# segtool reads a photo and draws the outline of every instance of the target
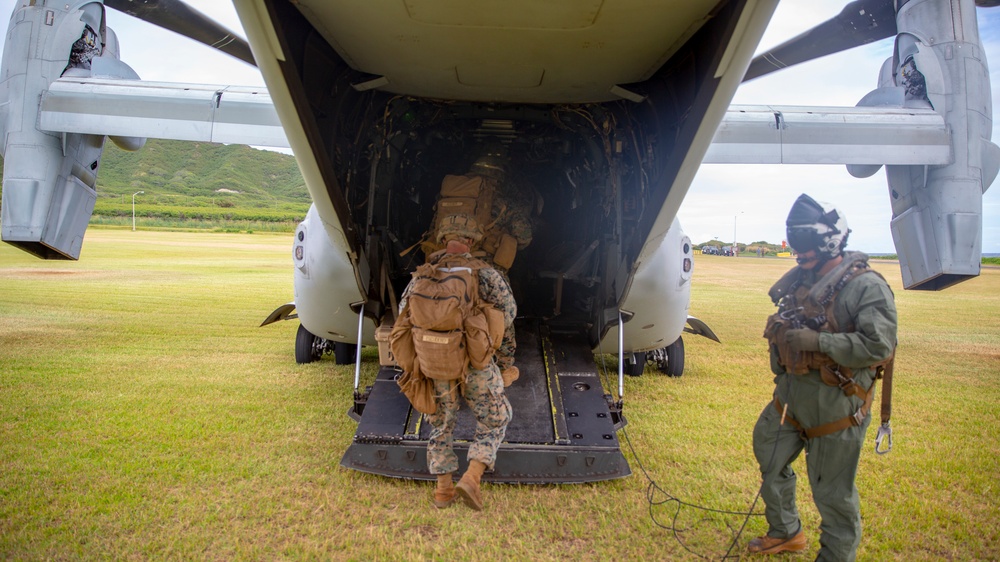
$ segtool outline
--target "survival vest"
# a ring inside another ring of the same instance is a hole
[[[863,422],[870,409],[877,381],[883,377],[882,426],[887,429],[891,412],[891,380],[894,352],[886,359],[870,366],[874,373],[871,388],[865,389],[853,381],[853,369],[839,365],[827,355],[819,351],[807,351],[793,352],[786,341],[788,330],[806,328],[821,332],[843,333],[855,331],[855,325],[839,326],[835,318],[834,307],[839,292],[852,280],[861,275],[871,273],[883,278],[879,273],[870,268],[865,255],[857,252],[845,252],[844,261],[810,288],[801,286],[799,268],[792,269],[771,288],[769,294],[780,310],[768,317],[763,336],[777,353],[779,364],[792,374],[803,375],[812,370],[818,370],[824,383],[842,388],[844,395],[856,395],[865,402],[856,414],[815,428],[803,428],[790,415],[787,419],[807,439],[829,434]],[[775,398],[774,406],[785,415],[779,400]]]
[[[779,307],[777,312],[769,317],[763,335],[777,352],[780,364],[790,373],[798,375],[805,374],[814,369],[822,372],[835,366],[848,377],[852,376],[850,368],[839,366],[827,355],[818,351],[793,353],[785,340],[786,333],[791,329],[807,328],[820,332],[830,332],[837,333],[854,331],[854,326],[838,326],[834,312],[836,297],[846,284],[860,275],[870,273],[882,277],[879,273],[870,268],[864,255],[856,252],[846,252],[844,261],[811,287],[803,287],[799,280],[800,272],[797,267],[781,278],[768,293]],[[885,362],[871,366],[875,368]]]
[[[479,270],[489,266],[480,260],[461,255],[437,253],[429,263],[419,266],[413,274],[406,304],[395,324],[389,338],[391,350],[401,368],[408,373],[417,373],[428,378],[439,380],[463,379],[470,365],[475,369],[482,369],[489,365],[503,335],[503,313],[479,297]]]

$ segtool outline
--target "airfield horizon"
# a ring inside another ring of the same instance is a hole
[[[749,507],[760,481],[751,448],[751,428],[773,387],[761,331],[771,309],[765,290],[794,263],[790,260],[696,256],[690,313],[712,326],[723,343],[686,335],[686,372],[674,380],[647,369],[643,376],[625,380],[626,431],[638,457],[625,450],[635,475],[621,480],[574,486],[489,486],[486,512],[432,508],[429,484],[377,477],[341,469],[338,463],[357,426],[345,415],[352,401],[353,366],[336,366],[330,358],[306,366],[294,363],[295,321],[256,327],[274,307],[292,299],[291,234],[89,230],[80,262],[41,261],[8,245],[0,247],[0,558],[401,559],[699,559],[678,544],[670,527],[677,503],[654,506],[651,521],[640,462],[661,487],[686,502],[738,512]],[[992,560],[1000,550],[995,479],[1000,461],[1000,270],[985,268],[981,276],[938,293],[903,291],[897,263],[879,260],[873,264],[894,289],[901,318],[894,398],[895,449],[884,457],[871,452],[874,430],[868,432],[858,477],[865,532],[859,560]],[[676,523],[676,533],[692,551],[717,559],[724,554],[743,517],[707,514],[684,507]],[[818,518],[801,477],[799,502],[812,556],[818,549]],[[761,517],[752,517],[736,552],[766,529]],[[362,386],[375,376],[377,352],[363,351]],[[606,355],[607,370],[615,377],[617,358]],[[793,466],[805,477],[802,459]]]

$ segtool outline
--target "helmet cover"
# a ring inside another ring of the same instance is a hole
[[[506,161],[507,151],[506,147],[499,143],[493,142],[486,147],[471,167],[470,173],[490,177],[496,179],[501,179],[506,172]]]

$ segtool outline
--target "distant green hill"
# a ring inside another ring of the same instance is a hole
[[[132,153],[120,150],[110,142],[106,142],[97,184],[98,199],[91,224],[120,224],[131,219],[133,193],[140,191],[145,192],[136,197],[136,216],[159,221],[144,220],[144,226],[181,227],[228,227],[235,222],[285,223],[283,230],[303,219],[311,201],[294,158],[289,155],[242,146],[149,139],[142,150]],[[242,228],[252,227],[241,223]]]
[[[105,149],[98,181],[98,191],[104,196],[115,193],[131,194],[143,189],[147,196],[173,196],[217,199],[224,197],[254,206],[269,206],[276,202],[309,203],[309,197],[293,156],[257,149],[245,146],[158,140],[150,139],[142,150],[135,153],[122,151],[109,142]]]

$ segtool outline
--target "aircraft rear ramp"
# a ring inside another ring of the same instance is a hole
[[[621,451],[616,432],[625,422],[618,408],[604,392],[591,349],[582,335],[558,332],[555,328],[535,322],[518,323],[516,364],[520,370],[520,378],[505,390],[514,412],[498,454],[494,470],[483,475],[484,481],[518,483],[582,483],[620,478],[632,474]],[[433,480],[427,469],[426,448],[431,426],[424,416],[413,410],[395,382],[399,370],[382,366],[365,400],[356,435],[340,464],[346,468],[393,477]],[[463,400],[455,433],[455,450],[459,457],[461,472],[467,465],[466,454],[475,429],[475,417]]]

